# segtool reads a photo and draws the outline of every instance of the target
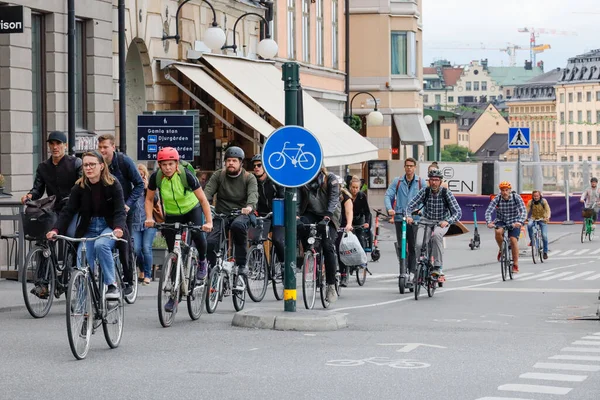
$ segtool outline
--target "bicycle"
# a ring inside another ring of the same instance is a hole
[[[138,290],[138,280],[136,274],[136,266],[137,260],[134,252],[130,255],[132,272],[133,276],[132,285],[132,291],[128,294],[124,294],[124,298],[127,304],[134,304],[137,298]],[[118,251],[115,251],[113,256],[116,268],[118,272],[121,276],[122,282],[125,282],[125,278],[123,266],[121,263]],[[123,284],[122,287],[123,291],[129,285],[127,284]],[[129,246],[133,247],[132,243],[129,243]]]
[[[469,246],[471,250],[479,249],[481,241],[480,240],[480,236],[478,231],[477,218],[476,208],[483,206],[479,204],[468,204],[465,206],[471,207],[472,213],[473,211],[474,231],[474,235],[472,239],[470,241]]]
[[[433,231],[438,224],[436,223],[426,223],[419,220],[418,225],[424,226],[423,240],[420,255],[418,258],[414,279],[414,294],[415,300],[418,300],[421,287],[425,287],[427,289],[428,297],[432,297],[434,294],[439,280],[431,274],[434,268],[433,263],[432,249]],[[427,237],[429,232],[429,240]]]
[[[248,283],[247,287],[249,296],[254,302],[258,302],[262,301],[266,293],[269,279],[271,275],[268,271],[268,263],[265,256],[264,243],[268,239],[263,237],[264,220],[271,218],[272,213],[268,213],[265,217],[256,217],[257,225],[254,231],[258,233],[258,237],[254,237],[249,240],[251,246],[248,251],[247,263],[248,273],[247,277]],[[274,290],[277,296],[275,288]]]
[[[372,276],[372,274],[368,268],[368,261],[363,265],[348,266],[348,275],[356,275],[358,285],[363,286],[366,281],[367,273]],[[370,234],[370,229],[364,227],[360,225],[355,225],[357,226],[353,226],[353,230],[360,242],[364,250],[367,246],[368,235]]]
[[[533,222],[532,231],[533,233],[531,239],[530,237],[531,242],[532,258],[535,265],[537,263],[536,258],[543,264],[543,240],[540,223],[543,222],[543,219],[534,219]]]
[[[376,263],[380,258],[380,251],[378,248],[379,225],[379,217],[385,217],[385,219],[389,219],[388,215],[381,212],[381,209],[372,209],[376,212],[375,219],[375,228],[373,242],[373,247],[371,253],[371,260]]]
[[[285,147],[291,142],[286,141],[281,151],[272,153],[268,160],[270,166],[275,170],[281,169],[286,163],[286,157],[288,158],[294,167],[299,166],[305,170],[309,170],[315,166],[316,158],[313,153],[302,151],[303,144],[298,143],[296,148]],[[296,151],[295,155],[291,156],[287,153],[291,151]],[[277,155],[277,160],[273,159]]]
[[[196,278],[199,260],[198,252],[195,247],[190,245],[189,235],[195,231],[202,232],[201,227],[191,224],[175,223],[158,223],[154,226],[159,230],[171,230],[175,232],[175,237],[173,249],[167,256],[161,269],[158,291],[158,301],[157,299],[159,321],[163,327],[171,327],[178,309],[179,302],[186,296],[188,314],[192,320],[198,320],[201,316],[206,284],[206,278],[199,283]],[[174,300],[174,306],[172,312],[165,311],[165,306],[169,300]]]
[[[309,230],[309,237],[307,238],[308,248],[304,250],[304,254],[302,276],[303,299],[306,309],[313,309],[316,298],[316,293],[317,285],[319,288],[321,302],[324,308],[328,308],[330,303],[326,298],[327,285],[326,282],[326,272],[323,253],[321,245],[322,237],[322,233],[318,233],[319,223],[315,224],[304,224]],[[335,289],[339,297],[341,290],[339,284],[339,274],[336,273]],[[324,230],[325,238],[328,238],[328,225],[324,225]]]
[[[233,210],[228,214],[218,214],[213,212],[213,222],[216,218],[221,220],[219,233],[221,236],[220,245],[216,253],[216,258],[215,265],[210,267],[209,284],[206,297],[206,304],[207,312],[213,314],[216,310],[219,302],[225,297],[231,296],[236,311],[240,311],[245,307],[246,282],[243,275],[238,274],[238,271],[234,264],[234,258],[228,256],[227,252],[229,240],[226,234],[226,223],[227,219],[236,217],[241,214],[240,210]]]
[[[503,240],[501,248],[501,259],[500,257],[502,281],[506,281],[508,276],[512,281],[513,277],[513,261],[509,235],[509,230],[513,228],[513,226],[502,225],[504,226],[495,226],[496,229],[503,228]]]
[[[96,261],[96,267],[93,271],[87,262],[86,251],[86,243],[95,241],[101,238],[109,238],[113,240],[127,242],[123,239],[117,238],[112,232],[89,238],[73,238],[61,235],[55,235],[55,239],[60,239],[73,243],[84,243],[81,247],[81,265],[73,269],[67,290],[66,313],[66,323],[70,349],[77,360],[85,359],[89,350],[91,335],[102,325],[105,339],[110,348],[117,348],[122,338],[124,319],[124,307],[122,295],[116,300],[107,300],[103,282],[103,272]],[[115,273],[118,287],[122,287],[121,276]]]
[[[52,243],[45,239],[38,239],[27,255],[24,268],[20,269],[19,276],[22,286],[22,293],[26,307],[31,316],[35,318],[42,318],[46,316],[51,308],[54,297],[58,299],[62,293],[66,293],[70,278],[70,271],[75,263],[76,251],[70,243],[61,241]],[[62,247],[64,260],[58,261],[57,248],[60,244]],[[33,237],[27,236],[27,240],[35,240]]]
[[[590,242],[593,240],[594,234],[593,224],[595,222],[593,217],[594,215],[594,208],[584,208],[582,212],[582,217],[584,218],[584,222],[582,226],[581,237],[581,243],[584,243],[586,236]]]

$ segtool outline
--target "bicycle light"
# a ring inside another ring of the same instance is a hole
[[[313,237],[309,237],[307,240],[308,244],[312,244],[311,245],[315,243],[315,238]]]

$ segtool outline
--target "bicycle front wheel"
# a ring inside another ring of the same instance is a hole
[[[361,266],[357,268],[356,271],[357,282],[359,286],[363,286],[365,284],[367,275],[367,267],[365,266]]]
[[[541,261],[541,257],[539,255],[539,245],[538,241],[537,234],[532,237],[531,239],[531,249],[533,262],[535,265],[539,261]]]
[[[324,256],[322,251],[319,256],[319,266],[317,272],[317,280],[319,288],[322,306],[326,309],[329,307],[330,303],[327,297],[327,289],[326,276],[326,272],[324,264]]]
[[[202,314],[203,306],[203,301],[205,297],[205,294],[207,278],[206,277],[200,281],[196,279],[198,264],[198,260],[196,254],[192,254],[189,258],[188,262],[190,266],[189,271],[188,285],[187,302],[188,314],[192,320],[198,320]]]
[[[253,246],[249,249],[247,259],[248,279],[248,295],[254,302],[258,302],[262,301],[266,293],[268,285],[268,277],[266,267],[266,261],[263,247]]]
[[[214,267],[210,269],[208,289],[206,291],[206,308],[208,313],[211,314],[215,312],[217,308],[221,295],[223,281],[221,272],[219,267]]]
[[[317,271],[316,262],[317,261],[314,252],[310,250],[305,252],[303,265],[302,276],[302,282],[303,296],[304,304],[306,309],[313,309],[316,298],[316,275]]]
[[[47,315],[52,305],[55,289],[55,271],[50,258],[44,256],[44,249],[36,245],[29,253],[26,260],[25,267],[20,269],[20,278],[22,285],[22,291],[26,307],[29,313],[35,318],[42,318]]]
[[[581,236],[581,243],[584,243],[587,232],[587,227],[588,225],[587,218],[582,225]]]
[[[92,307],[91,292],[87,276],[82,270],[75,270],[72,274],[67,290],[66,301],[66,319],[67,331],[70,348],[74,356],[79,360],[84,359],[89,351],[92,330],[94,319],[94,315]]]
[[[283,280],[283,270],[284,266],[282,262],[278,258],[274,246],[272,246],[270,269],[273,291],[274,295],[277,300],[283,300],[284,283]]]
[[[506,281],[507,276],[507,272],[509,263],[507,255],[507,249],[505,241],[502,245],[501,252],[501,260],[500,260],[502,279],[504,281]]]
[[[428,275],[426,279],[428,297],[433,297],[434,294],[436,289],[437,281],[433,279],[432,279],[431,275]]]
[[[175,269],[177,266],[177,255],[174,253],[169,253],[162,267],[158,290],[158,314],[160,323],[164,327],[169,327],[173,322],[177,310],[177,306],[175,303],[171,312],[165,310],[166,304],[171,300],[176,303],[179,298],[179,288],[174,287],[175,282],[173,278],[175,274]]]
[[[422,270],[423,266],[420,262],[416,268],[413,282],[414,290],[414,296],[415,300],[418,300],[419,298],[421,286],[421,281],[423,278],[422,274],[423,276]]]
[[[233,283],[232,294],[233,302],[235,310],[239,312],[244,309],[246,299],[246,295],[245,280],[243,276],[239,275],[235,275],[234,284]]]
[[[116,300],[107,300],[104,295],[104,302],[103,306],[105,311],[105,317],[102,322],[103,330],[106,341],[110,348],[117,348],[122,337],[124,322],[124,306],[123,297],[122,295]],[[122,285],[122,280],[120,274],[116,273],[117,284],[121,287]]]

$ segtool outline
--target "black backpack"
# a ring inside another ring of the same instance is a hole
[[[444,187],[441,187],[441,191],[440,193],[442,197],[446,210],[450,210],[450,205],[447,197],[447,193],[448,189]],[[426,186],[425,190],[425,194],[422,202],[422,206],[418,209],[418,211],[422,210],[425,206],[429,197],[431,192],[431,188]]]

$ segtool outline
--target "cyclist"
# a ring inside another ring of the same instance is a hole
[[[301,225],[319,223],[324,230],[328,229],[328,235],[324,235],[321,245],[323,249],[327,288],[326,299],[333,304],[337,299],[337,294],[335,286],[337,262],[336,250],[337,228],[339,230],[341,213],[339,182],[335,174],[329,173],[323,167],[312,181],[300,188],[298,202],[298,212],[299,218],[298,237],[302,242],[305,249],[308,245],[306,241],[310,232]]]
[[[84,172],[84,176],[78,180],[72,188],[67,205],[62,209],[55,227],[45,235],[48,240],[53,239],[57,234],[65,232],[75,213],[79,211],[79,218],[74,237],[94,237],[111,232],[118,238],[122,237],[126,221],[123,192],[120,183],[109,172],[108,166],[99,151],[85,152],[82,157]],[[109,238],[102,238],[92,242],[86,243],[87,261],[93,271],[97,259],[103,272],[104,283],[107,287],[106,298],[112,300],[118,299],[120,294],[115,275],[115,266],[112,251],[115,245],[115,241]],[[81,252],[80,245],[77,253]]]
[[[402,218],[406,215],[405,210],[408,204],[418,193],[423,188],[427,185],[426,180],[417,176],[416,173],[417,161],[413,158],[407,158],[404,163],[404,175],[393,179],[385,194],[384,200],[384,204],[388,214],[394,218],[395,229],[396,233],[396,241],[400,247],[402,241]],[[406,229],[406,238],[408,253],[407,264],[410,275],[408,280],[411,281],[416,267],[416,248],[415,244],[416,232],[416,227],[411,224],[407,224]]]
[[[66,154],[67,146],[67,137],[65,133],[60,131],[54,131],[49,134],[47,141],[51,157],[37,166],[33,188],[25,195],[21,199],[22,204],[29,200],[36,200],[42,197],[45,193],[49,196],[56,196],[55,211],[59,213],[68,200],[71,190],[75,183],[82,175],[82,162],[79,158]],[[77,217],[75,215],[67,230],[67,235],[72,236],[75,231]]]
[[[431,275],[443,277],[442,269],[443,263],[443,238],[452,224],[460,219],[462,215],[462,211],[455,197],[449,189],[442,187],[442,181],[443,175],[440,169],[433,169],[428,172],[428,178],[429,187],[421,189],[418,193],[408,204],[405,210],[405,215],[409,215],[407,218],[407,223],[412,224],[413,220],[412,216],[412,210],[416,210],[419,205],[421,206],[418,210],[423,210],[421,220],[426,223],[436,223],[433,233],[432,246],[432,255],[434,258],[434,268]],[[421,227],[417,227],[416,244],[418,249],[421,249],[423,244],[423,235],[420,233]]]
[[[548,229],[547,224],[550,220],[551,212],[548,202],[542,196],[541,192],[535,189],[532,193],[532,199],[528,202],[526,207],[527,211],[527,215],[529,219],[528,224],[528,231],[530,239],[529,245],[531,246],[531,242],[533,238],[533,230],[534,220],[542,220],[536,223],[538,223],[541,230],[543,243],[543,259],[548,259]]]
[[[598,210],[600,207],[600,188],[598,188],[598,180],[596,177],[592,177],[590,181],[590,186],[583,192],[579,202],[584,203],[584,208],[589,208],[593,210],[592,219],[593,220],[592,229],[595,229],[595,224],[597,220]]]
[[[518,240],[520,233],[520,229],[526,219],[527,213],[525,205],[521,197],[512,190],[511,184],[507,181],[502,181],[499,185],[500,192],[490,203],[486,211],[485,216],[486,222],[489,228],[497,227],[495,230],[495,237],[499,249],[497,259],[500,262],[501,254],[501,248],[503,240],[503,226],[510,226],[509,234],[513,260],[513,273],[519,273],[518,262],[518,257],[519,253],[518,244]],[[496,220],[492,223],[492,213],[496,209]]]
[[[259,216],[264,216],[273,211],[272,207],[273,199],[278,198],[284,198],[285,193],[283,187],[274,183],[267,175],[263,167],[261,154],[257,154],[252,157],[251,161],[253,169],[253,173],[257,181],[258,195],[257,212]],[[271,220],[264,220],[264,232],[272,232],[272,241],[279,261],[283,263],[284,257],[284,246],[285,228],[282,226],[271,226]]]
[[[336,180],[340,183],[340,194],[339,198],[342,209],[341,216],[340,227],[343,227],[344,232],[348,232],[353,230],[353,206],[352,195],[344,187],[343,182],[339,176],[336,176]],[[336,240],[336,249],[338,257],[339,272],[341,277],[340,286],[347,287],[348,278],[347,275],[347,267],[339,257],[339,247],[344,234],[339,234]]]
[[[149,228],[154,226],[153,214],[155,193],[158,189],[163,205],[165,223],[191,223],[195,225],[202,225],[202,231],[208,232],[212,231],[212,217],[209,203],[195,175],[186,168],[180,165],[180,157],[178,151],[171,147],[164,147],[157,153],[157,160],[160,170],[153,173],[150,177],[146,191],[145,212],[146,217],[145,226]],[[197,280],[203,280],[207,273],[207,265],[206,256],[207,246],[206,239],[203,233],[196,231],[192,231],[191,236],[198,252],[199,263],[196,276]],[[168,251],[173,251],[175,236],[175,232],[165,229],[162,233],[167,243]],[[165,311],[172,312],[175,306],[175,301],[170,298],[165,307]],[[202,224],[202,213],[206,222]]]
[[[212,175],[205,188],[205,193],[210,203],[216,194],[217,196],[215,211],[219,213],[229,213],[235,209],[240,209],[242,213],[233,219],[225,222],[225,226],[221,226],[221,219],[215,219],[215,229],[208,235],[208,260],[211,265],[215,265],[216,257],[216,250],[221,246],[221,229],[230,229],[234,245],[235,264],[240,275],[246,275],[247,233],[250,226],[250,214],[255,210],[258,202],[258,189],[256,177],[242,168],[242,162],[245,157],[244,151],[235,145],[227,148],[224,155],[225,163],[225,168],[217,171]]]

